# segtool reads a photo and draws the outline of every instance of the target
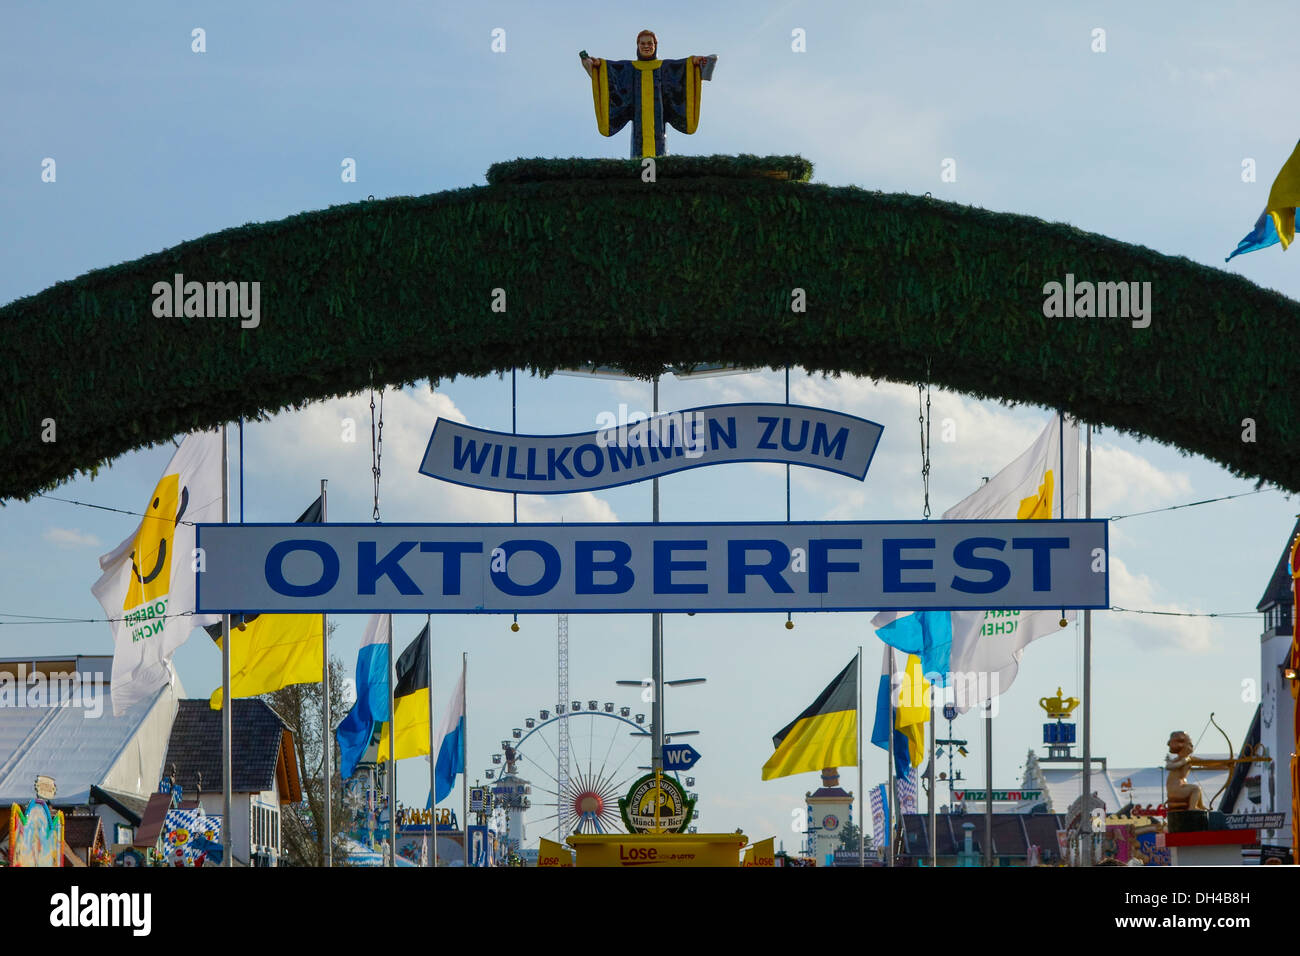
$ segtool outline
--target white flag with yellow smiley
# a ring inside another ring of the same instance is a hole
[[[195,627],[216,622],[218,615],[193,615],[195,604],[195,523],[222,521],[221,477],[222,439],[220,431],[191,433],[184,439],[148,499],[142,519],[133,534],[99,561],[103,574],[91,589],[111,621],[115,645],[111,686],[113,710],[116,717],[172,680],[171,657]]]

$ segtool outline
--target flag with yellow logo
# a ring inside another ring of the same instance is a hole
[[[321,682],[323,678],[323,621],[321,614],[261,614],[231,615],[231,699],[257,696],[296,684]],[[321,523],[324,502],[318,497],[298,519],[296,523]],[[218,623],[204,628],[220,650],[222,640],[222,625]],[[219,687],[210,694],[210,709],[222,709],[223,689]]]
[[[849,664],[797,718],[772,737],[775,752],[762,767],[762,779],[766,780],[829,767],[857,766],[858,662],[856,656]]]
[[[98,559],[103,574],[91,589],[110,620],[115,646],[110,690],[115,717],[173,680],[171,660],[177,648],[187,639],[192,628],[218,621],[217,615],[195,615],[195,523],[222,521],[222,434],[217,431],[194,433],[186,436],[149,496],[137,529],[114,550]]]
[[[1057,414],[1048,423],[1031,447],[968,497],[942,514],[944,519],[1077,519],[1079,515],[1079,434],[1076,420]],[[1027,611],[1003,610],[951,612],[952,641],[950,659],[951,672],[965,675],[987,675],[991,698],[1005,692],[1014,681],[1026,646],[1038,638],[1062,631],[1060,610]],[[968,699],[957,700],[958,709],[963,712],[982,702]],[[1070,609],[1063,614],[1067,621],[1073,620],[1077,613]]]

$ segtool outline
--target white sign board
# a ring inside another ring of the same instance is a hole
[[[501,492],[555,494],[591,491],[654,478],[691,468],[738,462],[790,463],[830,471],[862,481],[881,437],[882,427],[875,422],[825,409],[793,405],[751,403],[697,407],[638,419],[634,413],[620,421],[610,412],[597,431],[565,435],[519,435],[490,431],[444,419],[437,420],[419,471],[424,475],[463,485]]]
[[[199,524],[196,535],[205,570],[198,572],[198,612],[589,613],[705,612],[1032,609],[1108,608],[1107,524],[1104,520],[964,521],[752,523],[424,524]]]

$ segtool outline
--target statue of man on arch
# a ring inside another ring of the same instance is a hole
[[[652,31],[643,30],[637,35],[637,60],[612,60],[590,57],[582,50],[582,64],[591,79],[593,100],[599,132],[606,137],[613,135],[632,122],[631,155],[633,159],[667,155],[664,126],[669,125],[686,134],[693,134],[698,126],[702,80],[710,80],[718,56],[696,56],[673,60],[657,59],[657,37]]]

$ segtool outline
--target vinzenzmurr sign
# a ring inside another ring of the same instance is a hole
[[[205,569],[198,573],[198,613],[390,612],[395,613],[603,613],[1025,609],[1108,608],[1107,524],[1104,520],[846,522],[502,524],[198,524],[196,537]]]
[[[860,480],[864,478],[883,431],[878,423],[825,409],[785,404],[744,403],[698,407],[667,413],[590,432],[562,435],[523,435],[489,431],[443,419],[437,420],[419,471],[430,477],[486,490],[535,494],[558,494],[590,491],[637,482],[700,466],[741,462],[787,463],[823,469]]]

